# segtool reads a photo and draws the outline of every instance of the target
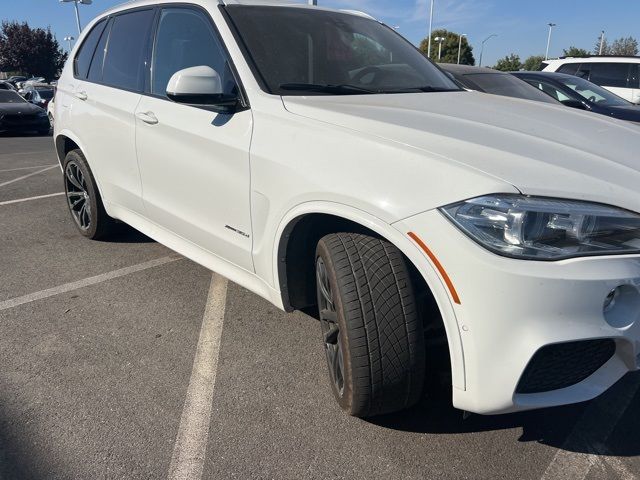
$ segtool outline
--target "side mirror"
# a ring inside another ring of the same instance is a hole
[[[220,75],[212,68],[208,66],[196,66],[183,69],[173,74],[168,83],[166,90],[167,97],[176,102],[210,109],[222,113],[232,113],[237,108],[239,101],[238,95],[232,94],[224,94]]]
[[[567,100],[560,101],[564,106],[583,110],[587,110],[587,108],[583,103],[578,100],[571,99],[567,99]]]

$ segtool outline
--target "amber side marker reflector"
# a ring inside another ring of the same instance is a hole
[[[450,278],[442,265],[437,258],[420,238],[416,234],[412,232],[408,232],[408,236],[417,243],[420,248],[424,251],[436,268],[445,282],[450,292],[454,302],[457,304],[461,304],[459,296]]]

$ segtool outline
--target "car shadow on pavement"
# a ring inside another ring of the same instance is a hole
[[[107,236],[97,241],[116,244],[120,243],[124,244],[145,243],[157,243],[153,239],[136,230],[132,227],[122,222],[118,222],[115,231]]]
[[[382,427],[401,431],[437,434],[466,434],[517,428],[522,428],[521,442],[535,442],[578,453],[599,454],[628,457],[640,456],[640,443],[637,436],[640,429],[640,390],[636,387],[640,382],[640,373],[630,373],[598,399],[580,404],[512,414],[491,416],[471,415],[464,419],[463,412],[452,407],[450,397],[442,391],[427,396],[415,407],[404,412],[372,418],[368,422]],[[625,392],[636,391],[624,412],[620,412],[621,418],[613,430],[604,419],[610,417],[609,407],[614,408],[616,396]],[[567,438],[578,422],[588,421],[593,428],[567,441]],[[598,402],[598,408],[588,408],[594,402]],[[597,415],[603,415],[603,421],[599,421]]]

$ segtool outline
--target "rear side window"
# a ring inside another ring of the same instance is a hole
[[[626,63],[592,63],[590,66],[590,75],[588,79],[592,82],[602,86],[613,87],[620,87],[624,88],[628,87],[628,83],[630,70],[630,64]]]
[[[106,20],[102,20],[96,24],[86,37],[74,60],[74,76],[81,78],[86,78],[96,46],[99,41],[106,24]]]
[[[166,96],[166,87],[172,75],[181,69],[197,66],[209,66],[218,72],[221,78],[224,93],[232,93],[236,86],[226,55],[208,18],[202,13],[194,9],[182,8],[168,8],[162,10],[157,30],[152,65],[152,72],[151,93],[162,96]]]
[[[571,75],[576,75],[580,66],[580,63],[569,63],[562,65],[557,71],[557,72]]]
[[[102,80],[105,84],[119,88],[135,91],[142,91],[144,80],[144,65],[150,31],[154,14],[154,10],[140,10],[116,16],[113,20],[104,62]]]

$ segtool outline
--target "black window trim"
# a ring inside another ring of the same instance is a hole
[[[202,14],[209,23],[212,30],[218,41],[227,60],[238,90],[240,106],[236,111],[238,112],[248,110],[251,108],[249,100],[239,74],[232,57],[221,34],[214,20],[206,9],[198,5],[180,2],[173,3],[164,3],[156,7],[157,12],[155,17],[149,44],[148,59],[149,57],[145,78],[145,88],[142,94],[149,97],[174,103],[178,103],[162,95],[151,93],[151,73],[152,64],[157,38],[157,32],[161,14],[163,9],[174,9],[179,8],[193,10]],[[194,108],[206,109],[205,106],[178,104]]]

